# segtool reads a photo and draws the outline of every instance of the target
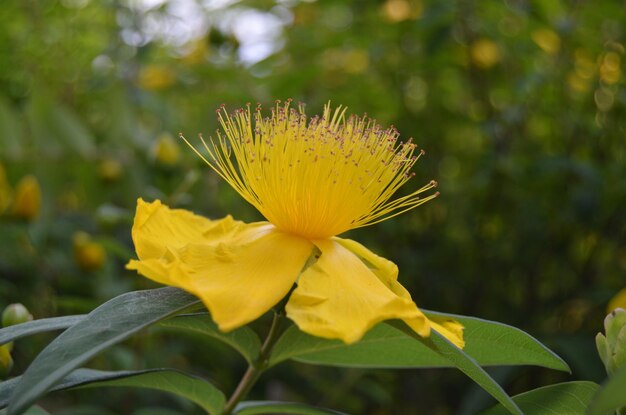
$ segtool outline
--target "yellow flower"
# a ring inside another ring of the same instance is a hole
[[[433,181],[418,190],[394,200],[392,194],[413,176],[409,171],[421,154],[412,142],[398,142],[398,133],[394,128],[385,130],[366,117],[345,116],[345,109],[337,108],[333,113],[328,105],[322,117],[307,118],[302,107],[290,110],[289,101],[283,105],[277,103],[270,118],[264,118],[259,110],[241,109],[229,116],[223,108],[218,114],[223,131],[215,140],[204,143],[208,158],[195,151],[246,200],[257,208],[268,221],[246,224],[228,217],[213,221],[184,210],[173,210],[157,201],[148,204],[139,198],[132,234],[139,260],[131,260],[127,267],[157,282],[182,288],[201,298],[222,331],[232,330],[258,318],[287,295],[296,284],[286,305],[286,313],[303,331],[319,337],[340,339],[346,343],[358,341],[372,326],[386,319],[403,319],[417,334],[426,337],[434,327],[459,347],[463,347],[462,326],[454,321],[432,322],[419,310],[406,289],[397,281],[398,269],[392,262],[373,253],[356,241],[335,237],[346,231],[380,222],[432,200],[437,194],[420,197],[422,193],[435,188]]]
[[[41,207],[41,191],[39,183],[36,177],[32,175],[26,175],[17,184],[15,189],[13,203],[13,212],[15,216],[29,221],[34,219],[39,215]]]
[[[609,314],[613,311],[618,308],[621,308],[626,309],[626,288],[625,288],[621,290],[620,290],[609,302],[607,306],[607,314]]]
[[[73,241],[74,259],[79,268],[86,271],[96,271],[102,267],[106,260],[106,253],[102,245],[92,240],[91,236],[84,232],[76,232],[73,237]]]

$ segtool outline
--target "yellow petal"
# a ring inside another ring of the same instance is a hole
[[[199,297],[209,309],[214,320],[224,332],[241,326],[259,317],[277,303],[288,293],[312,251],[313,246],[308,240],[280,232],[271,224],[264,222],[247,225],[230,220],[211,221],[183,210],[172,210],[159,203],[145,204],[140,201],[133,231],[133,240],[140,241],[142,248],[137,247],[140,260],[131,260],[127,267],[157,282],[179,287]]]
[[[432,316],[428,318],[432,329],[433,329],[445,337],[458,348],[463,349],[465,345],[463,334],[464,326],[457,321],[448,317],[440,317]]]
[[[380,321],[393,318],[404,319],[418,318],[421,314],[413,302],[395,294],[355,255],[335,240],[315,240],[315,245],[321,250],[321,255],[317,262],[304,271],[298,281],[298,287],[294,290],[286,307],[287,314],[302,330],[315,336],[340,339],[346,343],[352,343],[359,340],[368,330]]]
[[[157,200],[151,203],[138,199],[136,213],[132,230],[132,236],[137,254],[140,259],[159,258],[165,255],[168,249],[179,249],[187,244],[200,243],[205,243],[209,240],[216,242],[228,237],[246,224],[236,221],[230,216],[214,221],[181,209],[171,209]]]
[[[398,268],[394,263],[386,259],[375,254],[362,245],[355,241],[347,239],[335,238],[333,239],[361,258],[383,283],[398,296],[412,301],[410,293],[397,281],[398,273]],[[453,319],[440,317],[434,317],[428,318],[418,310],[420,314],[416,317],[404,320],[416,333],[423,337],[429,337],[431,327],[441,334],[458,347],[464,348],[463,331],[463,326]]]
[[[609,302],[607,306],[607,314],[609,314],[614,310],[617,308],[622,308],[626,309],[626,288],[625,288],[621,290],[609,301]]]

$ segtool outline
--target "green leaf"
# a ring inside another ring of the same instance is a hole
[[[159,289],[132,292],[121,295],[111,300],[92,311],[80,322],[65,331],[48,345],[29,366],[16,388],[9,406],[8,415],[13,415],[21,413],[69,373],[103,350],[126,339],[133,334],[150,325],[182,311],[199,302],[197,298],[177,288],[167,287]]]
[[[208,313],[199,313],[195,314],[180,315],[168,320],[161,322],[160,326],[165,327],[193,331],[219,340],[229,345],[239,352],[250,364],[256,360],[261,348],[261,341],[255,332],[248,327],[244,327],[225,333],[219,330],[217,326],[212,320]]]
[[[78,387],[135,387],[153,389],[172,393],[184,397],[197,404],[209,413],[218,414],[222,411],[225,401],[224,395],[215,386],[203,379],[172,369],[153,369],[134,371],[104,371],[89,369],[77,369],[50,390],[57,391],[71,389]],[[6,406],[10,395],[14,390],[20,379],[19,377],[0,383],[0,407]]]
[[[289,414],[293,415],[297,414],[308,415],[346,415],[340,412],[328,409],[315,407],[298,403],[267,401],[246,401],[238,404],[233,413],[237,415],[271,414]]]
[[[49,413],[39,406],[34,406],[30,407],[24,414],[25,415],[50,415]],[[6,415],[6,410],[2,409],[4,410],[0,410],[0,415]]]
[[[551,385],[532,390],[515,396],[513,398],[525,415],[562,415],[583,414],[590,400],[599,387],[598,385],[592,382],[584,381],[577,381]],[[508,414],[508,411],[500,404],[480,413],[480,415],[501,415]]]
[[[314,364],[349,367],[406,368],[451,367],[451,363],[423,344],[415,341],[412,337],[386,323],[382,323],[373,328],[356,344],[348,345],[336,340],[329,340],[307,335],[294,326],[288,329],[274,347],[270,362],[273,365],[288,359]],[[439,313],[428,312],[427,315],[433,315],[454,318],[465,326],[464,334],[466,345],[464,352],[477,361],[481,366],[500,365],[535,365],[569,372],[567,364],[556,355],[531,336],[516,328],[499,323],[476,318]]]
[[[479,365],[476,361],[469,356],[436,331],[432,330],[429,338],[425,339],[416,334],[403,322],[398,322],[406,333],[435,350],[442,356],[449,360],[456,367],[473,380],[505,407],[510,413],[524,415],[517,406],[496,381],[491,378]]]
[[[623,366],[611,376],[609,378],[601,387],[594,396],[587,413],[589,415],[603,415],[623,407],[626,407],[626,366]]]
[[[23,337],[43,332],[66,329],[83,320],[86,315],[73,315],[71,316],[67,316],[50,318],[35,320],[20,324],[0,329],[0,345],[17,339]]]

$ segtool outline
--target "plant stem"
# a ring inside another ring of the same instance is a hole
[[[254,385],[261,375],[267,368],[271,351],[281,332],[279,329],[283,319],[283,311],[275,313],[268,333],[262,346],[258,356],[248,367],[235,390],[226,404],[221,415],[230,415],[237,405],[247,394]]]

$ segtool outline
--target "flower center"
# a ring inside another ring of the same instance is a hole
[[[270,117],[263,117],[259,105],[253,113],[248,106],[229,115],[223,107],[217,111],[223,132],[217,131],[217,139],[202,141],[209,155],[208,159],[196,152],[226,181],[280,230],[311,239],[328,238],[352,229],[380,222],[420,205],[437,196],[437,192],[421,199],[418,195],[437,186],[434,180],[413,193],[391,200],[394,193],[415,174],[408,172],[424,151],[415,152],[416,146],[411,141],[399,142],[399,133],[393,127],[385,130],[368,117],[345,116],[345,108],[339,107],[333,110],[327,105],[322,116],[307,117],[301,104],[298,109],[291,108],[289,99],[284,105],[277,101]]]

